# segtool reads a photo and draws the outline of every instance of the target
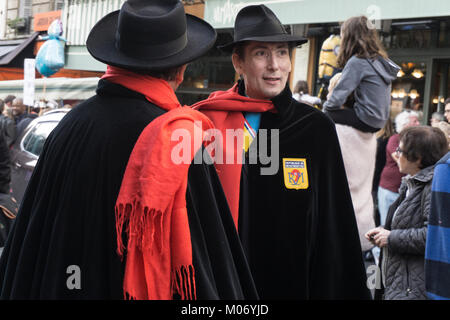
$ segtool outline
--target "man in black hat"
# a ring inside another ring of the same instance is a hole
[[[187,166],[185,170],[170,163],[170,149],[163,149],[168,139],[149,139],[156,157],[151,172],[133,172],[122,182],[127,165],[146,164],[149,157],[145,149],[134,149],[133,154],[138,154],[138,158],[129,159],[138,138],[142,132],[171,133],[158,128],[176,115],[190,125],[188,117],[197,117],[196,112],[181,107],[173,92],[183,80],[186,64],[207,52],[215,42],[216,33],[208,23],[185,13],[182,3],[176,0],[127,0],[120,10],[108,14],[93,27],[87,40],[87,47],[92,56],[108,65],[105,76],[99,81],[96,95],[71,110],[49,136],[29,184],[14,226],[0,261],[0,286],[2,299],[121,299],[127,297],[138,299],[232,299],[257,298],[251,275],[214,168],[205,164]],[[119,189],[127,191],[127,183],[137,185],[130,198],[122,192],[115,210]],[[173,189],[174,180],[182,185]],[[183,192],[173,195],[174,190]]]
[[[214,92],[208,99],[192,106],[206,114],[223,133],[228,129],[244,130],[242,145],[226,143],[222,153],[244,153],[243,164],[215,164],[245,250],[259,295],[263,299],[369,299],[369,295],[357,227],[339,145],[334,124],[328,117],[316,109],[293,99],[287,82],[291,68],[291,49],[307,41],[301,37],[288,34],[273,12],[263,4],[243,8],[236,17],[233,42],[220,48],[232,54],[232,61],[236,72],[240,74],[240,79],[234,87],[225,92]],[[269,161],[261,155],[270,155]]]

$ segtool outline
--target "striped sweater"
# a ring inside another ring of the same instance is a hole
[[[425,259],[426,292],[429,298],[439,300],[450,300],[450,151],[436,164],[432,186],[431,206],[426,246]]]

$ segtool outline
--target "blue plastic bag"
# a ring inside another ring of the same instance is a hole
[[[64,67],[65,62],[64,55],[64,49],[63,44],[59,41],[64,41],[66,40],[59,36],[62,34],[62,24],[60,20],[55,20],[49,27],[48,32],[48,36],[42,38],[44,39],[48,39],[41,47],[36,57],[36,68],[39,73],[46,77],[50,76],[57,72]]]

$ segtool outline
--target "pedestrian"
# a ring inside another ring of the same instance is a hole
[[[431,199],[429,220],[425,254],[425,285],[428,298],[435,300],[450,300],[450,250],[447,249],[450,247],[450,213],[449,209],[450,199],[450,152],[448,152],[436,165],[432,182],[431,191]]]
[[[447,139],[449,146],[449,151],[450,149],[450,124],[444,121],[441,121],[437,126],[445,135]]]
[[[66,115],[48,137],[28,186],[18,215],[0,261],[1,299],[195,299],[257,299],[250,272],[214,168],[204,164],[188,166],[189,172],[183,172],[170,161],[170,151],[164,143],[170,139],[149,139],[148,145],[157,144],[157,162],[149,164],[158,168],[147,173],[149,179],[122,180],[133,149],[144,128],[156,120],[156,129],[161,122],[158,117],[172,109],[188,128],[194,111],[180,107],[174,92],[183,79],[186,64],[207,52],[214,44],[216,37],[214,29],[201,19],[186,14],[180,0],[128,0],[120,9],[105,16],[91,30],[87,39],[87,49],[94,58],[107,64],[105,76],[99,81],[97,94],[79,105]],[[144,194],[140,202],[134,188],[135,203],[142,211],[127,203],[127,183],[142,183]],[[152,158],[155,154],[136,147],[133,152],[145,151],[139,161]],[[116,201],[125,205],[124,211],[115,211]],[[150,203],[144,202],[149,197],[156,200]],[[205,127],[210,121],[203,117]],[[146,189],[149,184],[158,188]]]
[[[1,133],[0,136],[0,248],[4,247],[6,240],[8,235],[14,218],[16,213],[16,205],[15,201],[10,194],[11,168],[10,163],[10,155],[8,146],[6,141],[6,137],[4,133]],[[3,114],[0,117],[0,122],[3,127],[4,124]],[[4,102],[0,100],[0,105]],[[4,129],[2,126],[2,132]]]
[[[8,148],[10,148],[14,142],[16,138],[16,126],[13,120],[3,114],[4,112],[5,104],[2,99],[1,101],[0,99],[0,130],[5,138],[6,143]]]
[[[400,143],[397,149],[399,171],[408,175],[403,178],[398,198],[389,209],[385,226],[372,229],[367,232],[366,238],[375,245],[382,249],[381,266],[385,300],[426,300],[424,263],[428,221],[430,212],[431,192],[431,185],[436,162],[443,157],[448,150],[445,136],[439,129],[427,126],[412,126],[400,132]]]
[[[430,125],[434,127],[438,127],[439,122],[444,121],[446,120],[443,114],[438,112],[433,112],[435,113],[432,113],[430,121]]]
[[[321,105],[321,101],[319,97],[317,97],[311,96],[309,91],[308,84],[307,82],[303,80],[299,80],[296,85],[294,89],[294,91],[293,98],[300,102],[311,105],[312,106],[319,106]]]
[[[5,116],[7,116],[13,119],[12,112],[12,103],[13,101],[16,97],[13,95],[8,95],[4,100],[5,105],[4,112],[3,112]]]
[[[27,106],[23,104],[23,99],[21,98],[15,98],[12,103],[12,111],[16,125],[16,134],[18,138],[32,120],[38,117],[38,115],[33,113],[29,113],[27,110]]]
[[[389,59],[380,42],[376,29],[364,15],[347,19],[341,27],[341,44],[338,57],[338,64],[343,68],[341,77],[332,94],[324,104],[324,109],[336,123],[350,126],[363,132],[375,132],[383,128],[389,117],[391,82],[396,79],[397,72],[401,68]],[[355,91],[355,102],[353,108],[341,108],[348,96]]]
[[[446,118],[448,123],[450,123],[450,98],[447,98],[444,103],[445,108],[444,110],[444,114]]]
[[[291,67],[290,55],[292,48],[307,42],[302,37],[289,34],[273,12],[264,5],[252,5],[241,9],[236,17],[234,29],[234,41],[220,48],[231,54],[233,65],[240,78],[232,88],[226,91],[213,92],[209,98],[192,106],[207,115],[224,137],[231,131],[236,133],[238,144],[227,141],[215,150],[216,168],[248,259],[259,295],[263,299],[368,299],[370,295],[366,285],[366,278],[354,214],[334,125],[321,111],[293,99],[287,82]],[[225,158],[238,156],[233,163],[217,162],[220,154]]]
[[[386,164],[386,147],[390,137],[395,134],[393,122],[389,119],[386,123],[384,128],[379,131],[376,135],[377,139],[377,147],[375,168],[374,177],[372,183],[372,194],[374,201],[376,216],[375,222],[378,227],[381,223],[381,221],[378,206],[378,189],[381,177],[381,174]]]
[[[414,111],[408,110],[404,110],[395,117],[395,129],[396,133],[390,137],[387,143],[385,151],[386,155],[386,163],[381,173],[378,189],[377,197],[378,201],[378,208],[380,215],[380,225],[382,226],[385,224],[386,218],[389,208],[399,196],[398,191],[400,187],[402,177],[404,176],[399,169],[396,157],[396,150],[399,146],[400,134],[406,128],[420,125],[418,118],[418,114]]]
[[[328,95],[323,107],[324,112],[331,117],[335,123],[339,141],[342,152],[359,231],[362,249],[366,255],[372,246],[363,235],[374,226],[373,214],[374,210],[371,190],[375,167],[377,143],[375,133],[384,127],[389,117],[391,83],[396,77],[399,67],[389,59],[379,40],[378,34],[375,28],[365,16],[358,16],[347,19],[341,26],[341,44],[338,56],[338,65],[343,69],[338,82],[332,91]],[[353,95],[353,104],[349,107],[348,98]]]

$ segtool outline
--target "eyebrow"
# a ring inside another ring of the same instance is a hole
[[[265,45],[261,44],[262,45],[257,45],[250,50],[261,49],[269,49],[269,47]],[[286,44],[281,44],[277,46],[276,49],[279,49],[284,48],[288,49],[290,47]]]

